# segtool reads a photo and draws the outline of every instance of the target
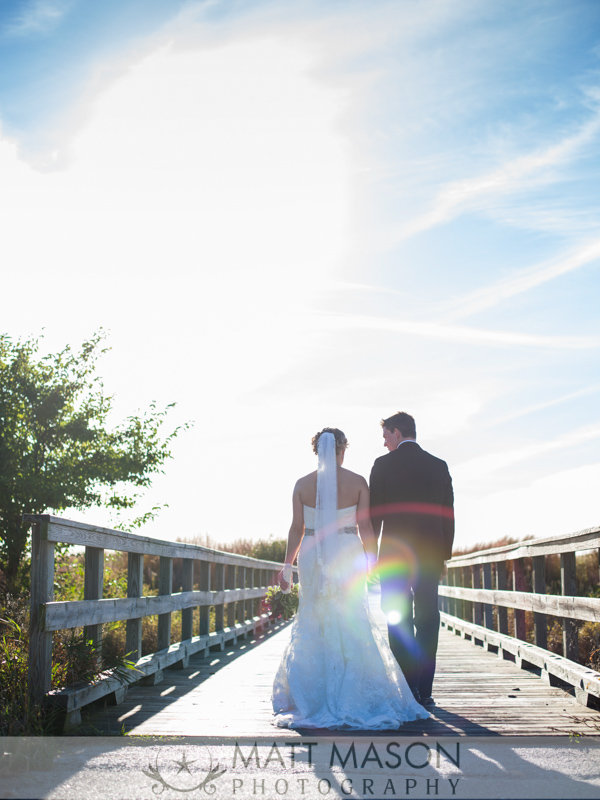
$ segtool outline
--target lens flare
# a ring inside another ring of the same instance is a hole
[[[417,560],[414,551],[408,546],[402,543],[394,543],[393,552],[390,552],[391,548],[387,547],[388,552],[384,554],[383,549],[380,552],[380,556],[374,571],[379,577],[382,584],[393,585],[402,585],[406,584],[410,585],[412,576],[416,574],[417,566]]]
[[[401,614],[395,610],[388,612],[387,617],[388,624],[395,626],[399,624],[401,620]]]

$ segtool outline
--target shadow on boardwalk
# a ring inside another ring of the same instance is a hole
[[[218,652],[211,652],[207,658],[193,657],[186,669],[164,671],[165,681],[155,686],[132,686],[124,703],[116,707],[92,710],[82,732],[109,735],[124,733],[148,736],[175,736],[230,737],[262,739],[300,739],[304,736],[331,736],[331,731],[275,729],[272,725],[271,693],[273,679],[289,636],[289,623],[279,625]],[[436,704],[431,710],[432,718],[405,724],[395,732],[372,732],[373,737],[394,735],[416,737],[581,736],[600,734],[600,713],[583,707],[562,690],[545,684],[534,674],[520,669],[512,662],[503,660],[446,630],[442,630],[434,689]],[[357,734],[352,731],[336,731],[334,735],[346,738]],[[379,611],[378,625],[386,622]]]
[[[270,702],[270,685],[274,672],[269,676],[269,666],[262,670],[256,666],[273,663],[271,641],[290,626],[290,622],[275,622],[269,629],[239,638],[236,644],[228,643],[223,651],[216,649],[206,657],[199,655],[191,656],[188,667],[181,669],[165,669],[163,682],[152,686],[132,685],[129,689],[125,701],[117,706],[90,707],[84,718],[83,724],[77,731],[77,735],[123,735],[128,733],[147,735],[207,735],[221,735],[225,730],[220,720],[240,713],[245,700],[257,698],[259,692],[266,693],[266,700]],[[257,653],[259,649],[265,653],[264,659]],[[274,648],[278,651],[281,643]]]

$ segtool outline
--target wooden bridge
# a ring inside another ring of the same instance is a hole
[[[290,624],[261,613],[260,603],[282,565],[191,545],[162,541],[43,515],[27,517],[33,526],[29,675],[32,700],[48,699],[62,709],[66,730],[83,724],[95,732],[188,736],[272,737],[270,694],[273,677],[289,636]],[[600,599],[575,596],[576,553],[600,549],[600,527],[565,536],[535,540],[451,559],[441,588],[442,626],[431,719],[401,726],[401,736],[558,736],[600,733],[600,674],[577,663],[577,623],[585,619],[600,623]],[[103,624],[126,619],[126,649],[136,663],[135,683],[129,684],[116,674],[104,674],[92,684],[51,691],[52,641],[54,631],[84,627],[87,636],[101,646]],[[54,602],[54,544],[62,542],[85,547],[85,584],[83,601]],[[128,553],[127,598],[102,598],[105,550]],[[160,557],[159,591],[157,596],[143,596],[143,556]],[[141,618],[158,614],[158,651],[142,654]],[[561,595],[546,593],[545,558],[559,555],[561,562]],[[562,620],[564,657],[546,649],[549,614]],[[182,615],[182,641],[171,642],[171,615],[178,610]],[[385,627],[377,593],[370,593],[370,603],[379,625]],[[181,586],[173,587],[173,559],[182,559]],[[277,729],[277,735],[292,739],[302,732]],[[194,631],[194,608],[199,608],[198,630]]]

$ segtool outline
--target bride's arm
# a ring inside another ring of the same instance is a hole
[[[304,533],[303,508],[300,496],[299,482],[297,482],[293,493],[293,517],[288,536],[288,540],[286,552],[285,563],[293,564],[297,556]],[[283,579],[283,569],[278,575],[278,581],[281,588],[285,590],[288,586],[288,582]]]
[[[370,516],[370,502],[369,489],[365,479],[361,478],[360,490],[357,511],[357,518],[360,536],[367,555],[370,568],[377,560],[377,539],[374,532]]]

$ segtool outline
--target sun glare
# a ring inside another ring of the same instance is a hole
[[[401,614],[397,611],[391,611],[387,613],[386,617],[389,624],[394,626],[399,624],[401,620]]]
[[[343,249],[349,197],[349,159],[337,119],[348,101],[343,89],[327,85],[314,74],[314,57],[301,42],[262,39],[180,52],[173,46],[163,46],[107,85],[88,110],[86,125],[66,141],[67,157],[61,157],[62,169],[43,174],[13,170],[21,185],[27,177],[28,207],[36,209],[37,235],[31,238],[21,225],[6,225],[3,246],[6,263],[27,263],[31,280],[32,265],[40,265],[40,286],[57,271],[74,279],[62,281],[62,302],[72,306],[69,334],[72,338],[78,321],[84,330],[100,324],[126,335],[147,324],[148,317],[160,320],[160,330],[145,330],[155,359],[157,347],[169,347],[168,330],[195,353],[203,352],[202,376],[228,359],[236,359],[237,369],[230,389],[263,380],[297,352],[303,331],[297,319],[331,274]],[[89,299],[82,311],[81,295]],[[18,186],[8,196],[19,196]]]

